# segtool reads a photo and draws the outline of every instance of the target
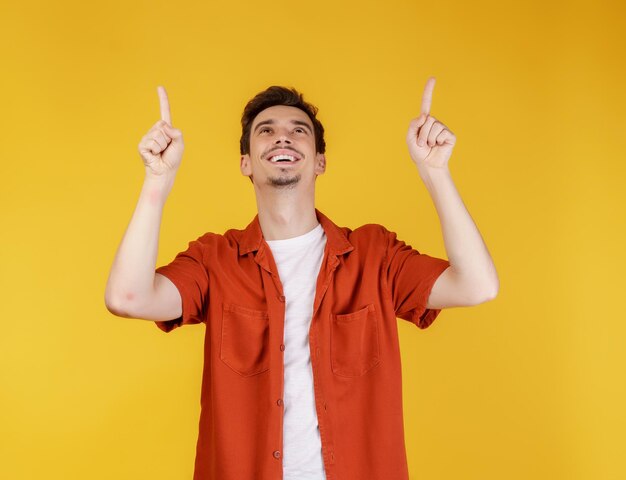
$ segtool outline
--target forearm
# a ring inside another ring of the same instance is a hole
[[[444,243],[450,264],[460,281],[487,297],[495,296],[499,287],[499,282],[495,266],[478,229],[465,206],[453,181],[448,168],[435,169],[422,179],[432,199],[439,217]]]
[[[154,290],[155,273],[160,226],[164,204],[174,181],[173,176],[157,177],[146,175],[136,207],[126,231],[116,253],[108,279],[105,295],[105,303],[110,310],[117,314],[124,315],[130,305],[140,304],[149,300]]]

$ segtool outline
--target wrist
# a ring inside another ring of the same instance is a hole
[[[151,205],[164,204],[173,186],[175,174],[169,174],[157,175],[146,173],[143,185],[143,189]]]
[[[446,165],[445,167],[430,167],[422,169],[418,169],[419,174],[427,189],[432,192],[437,186],[451,181],[452,179],[451,174],[449,169]]]

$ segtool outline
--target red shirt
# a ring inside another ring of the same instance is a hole
[[[409,480],[404,439],[400,353],[396,317],[410,321],[421,328],[427,328],[441,311],[425,307],[435,279],[450,265],[448,261],[419,253],[380,225],[368,224],[353,230],[337,226],[320,212],[315,210],[327,239],[317,284],[309,336],[310,356],[314,382],[315,402],[327,480]],[[166,332],[184,324],[205,323],[206,327],[199,435],[197,445],[194,480],[282,480],[283,388],[283,351],[290,346],[283,344],[285,298],[271,250],[264,240],[257,215],[245,230],[229,230],[223,235],[208,233],[195,240],[168,265],[156,269],[175,284],[182,297],[182,318],[155,323]]]

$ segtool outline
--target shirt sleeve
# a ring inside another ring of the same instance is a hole
[[[166,277],[178,288],[182,301],[182,316],[176,319],[155,322],[156,326],[162,330],[168,332],[182,325],[193,324],[204,322],[206,318],[206,309],[209,296],[209,276],[204,261],[204,252],[207,247],[206,240],[206,235],[189,243],[187,250],[178,253],[172,262],[156,269],[156,273],[160,273]]]
[[[431,325],[440,312],[440,309],[427,309],[426,305],[433,286],[439,275],[450,266],[449,260],[433,257],[419,252],[397,238],[395,233],[387,231],[387,262],[386,267],[387,280],[397,317],[410,321],[420,328],[424,329]]]

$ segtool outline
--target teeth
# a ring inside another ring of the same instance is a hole
[[[294,156],[282,154],[281,155],[277,155],[271,158],[272,163],[273,162],[277,162],[281,160],[287,160],[291,162],[295,161],[296,159]]]

